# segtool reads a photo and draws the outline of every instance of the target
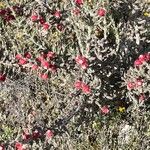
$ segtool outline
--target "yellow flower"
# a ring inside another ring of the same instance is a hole
[[[97,128],[97,124],[94,120],[92,126],[93,128]]]
[[[150,13],[146,12],[144,12],[144,16],[149,17],[150,17]]]
[[[123,107],[119,106],[118,111],[120,112],[124,112],[125,111],[125,107]]]

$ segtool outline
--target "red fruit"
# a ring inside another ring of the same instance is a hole
[[[32,136],[33,139],[37,139],[38,138],[42,135],[41,134],[38,130],[34,130],[36,131],[33,131]]]
[[[86,64],[87,62],[87,58],[83,56],[77,56],[75,59],[76,63],[80,65]]]
[[[48,79],[48,74],[44,73],[45,74],[40,74],[41,79],[46,80]]]
[[[76,63],[78,64],[82,64],[83,63],[82,60],[82,56],[77,56],[75,59]]]
[[[50,51],[47,53],[47,58],[49,58],[50,59],[55,57],[55,53]]]
[[[80,68],[86,69],[88,66],[88,61],[86,57],[82,56],[77,56],[75,59],[76,63],[80,65],[82,67]]]
[[[4,15],[8,12],[4,9],[1,9],[0,12],[0,16],[6,16]]]
[[[24,57],[30,59],[31,58],[31,54],[28,52],[27,51],[24,55]]]
[[[0,83],[2,81],[3,83],[6,79],[6,76],[4,74],[0,74]]]
[[[14,57],[19,60],[22,58],[22,55],[20,54],[18,54]]]
[[[2,145],[0,145],[0,150],[4,150],[4,146]]]
[[[145,55],[145,61],[150,61],[150,53],[143,54]]]
[[[47,58],[47,54],[43,52],[41,55],[42,57],[46,59]]]
[[[61,12],[60,11],[56,11],[54,14],[54,15],[56,18],[60,18],[61,16]]]
[[[54,135],[54,134],[51,130],[47,130],[46,133],[46,137],[47,139],[51,139]]]
[[[18,6],[13,6],[12,8],[15,12],[19,12],[21,8]]]
[[[86,63],[85,63],[81,65],[82,70],[83,69],[87,69],[88,68],[88,64]]]
[[[136,85],[137,87],[142,86],[143,82],[143,80],[141,79],[137,79],[136,81]]]
[[[83,0],[74,0],[77,5],[82,5],[83,4]]]
[[[29,140],[31,137],[31,135],[27,132],[23,132],[22,137],[23,140]]]
[[[86,94],[90,94],[91,92],[90,86],[86,85],[88,84],[82,83],[82,92]]]
[[[10,14],[11,15],[8,15],[4,16],[4,20],[7,22],[8,22],[15,19],[15,17],[14,16]]]
[[[46,69],[48,69],[50,66],[49,62],[44,60],[41,62],[41,65]]]
[[[42,25],[44,30],[48,30],[50,27],[51,26],[47,23],[43,23]]]
[[[82,81],[79,80],[74,83],[74,87],[78,90],[82,88]]]
[[[145,95],[143,94],[142,93],[139,97],[139,101],[142,102],[145,100]]]
[[[49,70],[52,72],[56,72],[57,70],[56,66],[52,64],[50,64]]]
[[[64,29],[64,28],[63,24],[59,24],[58,23],[57,28],[59,31],[63,31]]]
[[[150,53],[145,53],[147,54],[143,54],[139,56],[138,60],[142,62],[143,63],[145,61],[149,61],[150,59]]]
[[[42,61],[40,56],[35,59],[37,62],[41,62]],[[44,58],[43,57],[43,59],[44,59]]]
[[[16,142],[15,147],[17,150],[26,150],[23,148],[23,144],[18,142]]]
[[[20,60],[19,58],[19,63],[17,64],[23,65],[27,64],[27,59],[23,58],[21,58]]]
[[[41,24],[44,24],[45,22],[44,18],[40,16],[39,21]]]
[[[33,15],[32,14],[31,19],[33,22],[38,20],[39,16],[37,15]]]
[[[143,64],[143,62],[138,59],[134,61],[134,66],[137,67]]]
[[[97,15],[101,17],[106,15],[106,10],[102,8],[100,8],[97,13]]]
[[[144,55],[140,55],[138,59],[139,61],[144,62],[146,60],[146,56]]]
[[[39,67],[35,64],[32,64],[32,68],[30,69],[35,70],[39,69],[37,68]]]
[[[128,82],[127,85],[127,89],[129,90],[134,89],[136,85],[135,84],[134,82]]]
[[[73,13],[73,14],[77,16],[80,15],[80,9],[76,8],[72,11]]]
[[[106,105],[102,107],[101,108],[101,112],[104,114],[108,114],[109,113],[109,109],[107,105]]]

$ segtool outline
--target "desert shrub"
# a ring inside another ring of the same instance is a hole
[[[149,66],[150,58],[149,47],[149,16],[148,1],[120,1],[103,0],[99,1],[95,0],[65,0],[41,1],[19,0],[5,1],[0,1],[0,104],[0,149],[16,149],[20,150],[27,149],[75,149],[79,150],[90,149],[149,149],[150,134],[149,119],[149,77],[150,71]]]

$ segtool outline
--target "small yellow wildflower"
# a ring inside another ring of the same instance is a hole
[[[119,106],[118,111],[120,112],[124,112],[125,111],[125,107],[123,107]]]
[[[149,17],[150,17],[150,13],[146,12],[144,12],[144,16]]]
[[[97,124],[94,120],[92,126],[93,128],[97,128]]]

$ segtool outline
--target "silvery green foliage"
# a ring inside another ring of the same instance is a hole
[[[130,149],[129,134],[125,131],[131,131],[135,140],[134,148],[148,149],[149,134],[148,119],[145,109],[149,109],[147,106],[150,88],[149,79],[150,70],[148,62],[138,69],[132,66],[139,55],[149,51],[149,18],[144,16],[143,13],[148,10],[148,4],[140,1],[127,0],[111,1],[112,2],[93,0],[91,6],[89,6],[87,0],[81,8],[76,6],[73,1],[61,0],[63,1],[32,1],[28,0],[19,2],[23,5],[23,15],[18,17],[9,24],[1,20],[0,33],[0,72],[4,73],[8,76],[5,82],[0,82],[0,129],[2,125],[0,132],[0,142],[4,142],[9,150],[14,149],[15,140],[22,142],[30,149],[59,149],[63,150],[80,149],[94,149]],[[46,52],[51,49],[57,55],[54,61],[58,68],[57,73],[50,73],[48,81],[43,81],[37,76],[39,72],[32,71],[28,66],[23,67],[16,62],[15,55],[19,53],[23,54],[26,50],[32,52],[34,58],[29,61],[34,62],[41,52]],[[30,133],[35,129],[39,129],[43,135],[41,139],[26,142],[22,140],[22,136],[23,128],[28,128]],[[42,31],[42,25],[31,21],[30,15],[34,12],[41,16],[53,26],[49,31]],[[92,93],[87,95],[74,88],[74,81],[81,79],[91,87]],[[127,90],[127,80],[134,80],[141,75],[144,80],[143,86],[131,91]],[[82,55],[87,57],[89,65],[88,70],[83,70],[77,66],[74,59],[78,55]],[[107,17],[98,18],[97,13],[98,7],[106,7]],[[48,141],[45,140],[45,133],[47,129],[51,129],[56,135]],[[110,109],[110,115],[103,115],[99,109],[104,105],[108,105]],[[146,103],[138,104],[138,96],[142,93],[146,93]],[[56,19],[53,15],[57,9],[62,11],[62,19]],[[76,8],[81,9],[81,16],[76,16],[71,13]],[[127,111],[122,114],[117,110],[119,106],[125,107]],[[65,29],[61,32],[57,28],[58,23],[63,24]],[[125,136],[125,140],[121,142],[122,136]],[[143,130],[141,123],[144,120]],[[139,143],[144,143],[141,148]],[[131,122],[134,125],[126,125]],[[145,113],[140,114],[143,110]]]

